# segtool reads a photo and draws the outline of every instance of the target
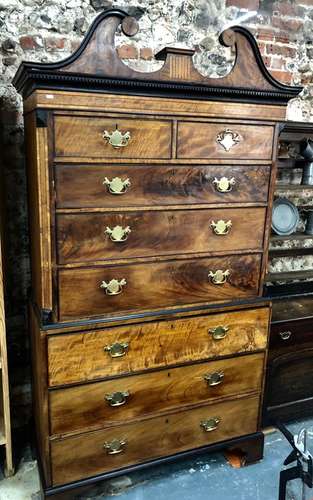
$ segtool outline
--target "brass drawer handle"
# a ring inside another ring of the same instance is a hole
[[[208,330],[214,340],[221,340],[225,338],[226,337],[229,330],[229,327],[227,326],[218,326]]]
[[[108,402],[111,407],[116,407],[124,405],[127,401],[127,400],[130,395],[129,391],[123,391],[119,392],[120,391],[110,394],[106,394],[104,399]]]
[[[207,420],[201,421],[200,425],[204,430],[205,432],[209,432],[213,431],[217,429],[220,422],[221,422],[221,418],[219,417],[213,417]]]
[[[119,195],[124,194],[131,185],[130,179],[128,178],[124,180],[118,177],[114,177],[111,181],[106,176],[103,182],[103,185],[107,185],[109,193],[115,195]]]
[[[224,379],[224,372],[222,371],[216,371],[218,372],[213,372],[209,374],[205,374],[203,378],[207,382],[210,387],[213,387],[218,385],[222,383]]]
[[[130,344],[126,342],[122,343],[116,342],[112,344],[104,347],[104,351],[109,353],[112,358],[117,358],[125,356],[128,350],[129,345]]]
[[[292,333],[291,331],[283,331],[285,332],[280,332],[279,334],[282,340],[287,340],[291,337]]]
[[[125,451],[125,446],[127,445],[127,441],[124,439],[113,439],[112,441],[106,442],[104,443],[103,447],[107,452],[108,455],[113,455],[121,453]]]
[[[213,221],[212,220],[210,225],[213,231],[216,235],[226,235],[229,233],[232,226],[232,221],[230,220],[226,222],[227,221],[221,220],[216,221],[218,222]]]
[[[109,236],[111,241],[114,242],[123,242],[127,240],[128,236],[131,232],[131,230],[129,226],[128,226],[124,228],[121,226],[117,225],[111,229],[110,227],[106,227],[105,232],[105,234]]]
[[[236,184],[236,181],[234,177],[233,177],[229,179],[226,177],[222,177],[218,179],[215,177],[212,183],[217,191],[222,193],[226,193],[232,191],[233,186]]]
[[[216,138],[216,142],[221,145],[224,149],[227,152],[231,150],[231,148],[240,143],[241,139],[242,139],[240,135],[236,132],[228,128],[226,128],[226,129],[218,133]]]
[[[230,275],[230,270],[228,269],[224,270],[226,271],[221,270],[211,271],[208,274],[208,276],[211,280],[213,284],[217,285],[221,285],[227,282],[227,280]]]
[[[119,294],[122,293],[123,289],[122,287],[126,285],[128,283],[127,282],[124,278],[119,281],[120,280],[114,279],[110,280],[108,284],[104,281],[103,280],[100,286],[100,288],[106,289],[105,290],[106,295],[114,296]]]
[[[127,146],[131,138],[130,132],[128,131],[124,133],[123,133],[119,130],[118,129],[118,125],[116,125],[116,129],[111,132],[106,131],[108,130],[104,130],[103,135],[103,137],[107,142],[109,144],[114,148],[118,148]]]

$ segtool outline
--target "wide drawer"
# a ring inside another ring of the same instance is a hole
[[[159,205],[193,204],[214,203],[243,203],[248,202],[267,203],[270,166],[219,166],[215,165],[205,166],[195,165],[191,166],[179,165],[181,166],[135,165],[106,165],[102,166],[84,165],[57,165],[55,169],[56,197],[57,207],[62,208],[150,206]]]
[[[255,254],[214,258],[180,259],[171,261],[97,267],[93,268],[71,269],[60,269],[59,274],[59,319],[63,320],[73,318],[95,316],[110,313],[116,313],[134,310],[159,308],[191,303],[225,301],[235,299],[258,296],[261,256]]]
[[[132,373],[190,362],[215,358],[245,352],[251,352],[265,349],[267,344],[269,316],[269,311],[267,307],[172,320],[122,326],[93,331],[86,333],[77,333],[62,335],[53,335],[48,337],[48,359],[49,385],[54,386]]]
[[[313,322],[312,318],[305,319],[271,324],[270,343],[269,345],[271,354],[276,355],[278,353],[282,354],[288,351],[294,351],[295,347],[299,349],[313,347]]]
[[[167,411],[174,408],[178,409],[186,405],[208,402],[216,399],[255,392],[260,390],[262,381],[264,353],[234,358],[163,370],[151,373],[120,378],[112,380],[51,391],[49,395],[50,405],[50,424],[51,434],[61,434],[91,428],[107,426],[112,423],[121,423],[147,415]]]
[[[258,425],[259,397],[251,397],[242,399],[215,404],[138,422],[109,428],[59,440],[51,440],[51,457],[53,485],[66,483],[145,461],[208,445],[217,442],[255,432]]]
[[[273,134],[274,128],[271,126],[247,125],[232,123],[225,125],[221,123],[185,122],[179,122],[177,136],[177,158],[209,158],[213,159],[218,158],[265,159],[270,159],[272,155],[273,141]]]
[[[220,252],[244,250],[262,250],[266,208],[224,208],[218,209],[120,212],[102,213],[58,214],[57,219],[57,236],[58,258],[59,263],[84,262],[117,258],[126,258],[177,254],[182,253]]]
[[[163,120],[98,117],[92,117],[57,115],[54,120],[55,138],[55,157],[97,158],[157,158],[162,158],[166,159],[171,157],[172,127],[171,121]],[[109,136],[118,129],[123,134],[127,134],[129,138],[128,140],[125,135],[121,147],[112,146]]]

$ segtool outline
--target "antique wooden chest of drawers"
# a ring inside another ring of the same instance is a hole
[[[240,26],[223,33],[220,42],[236,51],[236,62],[230,74],[221,79],[205,78],[193,67],[190,49],[166,48],[155,57],[165,60],[162,69],[151,74],[135,72],[118,59],[114,46],[114,34],[119,25],[128,36],[136,33],[136,21],[118,9],[99,14],[79,50],[65,62],[49,64],[23,63],[13,82],[24,97],[29,189],[32,265],[32,295],[30,314],[33,360],[34,411],[44,493],[47,497],[74,498],[75,491],[102,479],[141,467],[215,448],[241,449],[247,463],[263,457],[263,436],[259,428],[271,304],[262,298],[263,278],[265,274],[277,137],[287,101],[302,89],[281,85],[267,73],[252,35]]]

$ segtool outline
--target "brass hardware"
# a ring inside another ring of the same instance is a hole
[[[205,374],[204,376],[204,380],[209,383],[207,384],[211,387],[212,387],[216,386],[222,383],[224,378],[224,372],[222,371],[217,371],[219,372],[214,372],[210,374]]]
[[[106,235],[109,235],[111,241],[116,242],[122,242],[126,241],[131,231],[130,227],[128,226],[124,228],[121,226],[117,225],[112,230],[110,227],[106,227],[105,232]]]
[[[107,394],[106,393],[105,398],[108,402],[111,407],[116,407],[124,405],[127,401],[127,399],[130,395],[129,391],[122,391],[120,392],[115,392],[111,394]]]
[[[221,220],[216,221],[218,222],[211,221],[211,223],[210,225],[216,235],[226,235],[229,233],[232,226],[232,221],[230,220],[226,222],[227,221]]]
[[[235,132],[228,128],[226,128],[226,129],[218,133],[216,140],[218,144],[220,144],[224,149],[224,150],[228,152],[234,146],[240,143],[241,139],[242,139],[240,135],[236,132]]]
[[[233,177],[229,179],[226,177],[222,177],[219,179],[217,179],[216,176],[212,182],[217,191],[221,192],[222,193],[226,193],[231,191],[233,186],[236,184],[236,181],[234,177]]]
[[[109,283],[104,282],[103,280],[100,286],[100,288],[106,289],[105,290],[106,294],[111,296],[120,294],[123,290],[122,287],[126,285],[127,281],[123,278],[122,280],[113,279],[109,281]]]
[[[291,331],[283,331],[285,332],[280,332],[279,334],[282,340],[287,340],[291,337],[292,333]]]
[[[109,133],[106,129],[103,133],[103,138],[114,148],[118,148],[127,146],[131,137],[130,132],[126,131],[128,132],[123,133],[119,130],[118,129],[118,125],[116,125],[116,129],[114,131],[110,132]]]
[[[127,190],[127,188],[131,186],[131,182],[130,182],[129,178],[123,180],[119,177],[115,177],[111,180],[109,180],[106,176],[103,182],[103,184],[108,186],[108,190],[110,194],[119,195],[124,194]]]
[[[226,283],[228,276],[229,278],[230,273],[229,269],[224,270],[226,271],[221,270],[211,271],[208,273],[208,277],[211,278],[212,283],[218,285],[220,285]]]
[[[126,342],[122,343],[116,342],[111,345],[110,345],[104,347],[104,351],[109,353],[112,358],[117,358],[125,356],[128,350],[129,345],[130,344]]]
[[[209,329],[209,332],[214,340],[221,340],[225,338],[226,337],[229,330],[229,327],[227,326],[218,326],[212,329]]]
[[[106,442],[104,443],[103,448],[107,450],[107,454],[112,455],[118,454],[124,452],[127,441],[124,439],[113,439],[112,441]]]
[[[204,430],[205,432],[209,432],[213,431],[217,429],[221,419],[220,417],[213,417],[207,420],[201,421],[200,425]]]

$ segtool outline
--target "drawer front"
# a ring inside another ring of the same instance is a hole
[[[265,349],[267,344],[269,313],[269,308],[253,309],[172,320],[121,326],[93,332],[49,336],[48,344],[49,384],[55,386],[138,372],[157,368],[241,353]]]
[[[181,122],[178,125],[177,154],[177,158],[223,158],[270,159],[272,155],[273,131],[273,126],[246,125],[233,123],[225,125],[221,123]]]
[[[282,353],[291,350],[296,346],[301,349],[301,345],[313,347],[313,325],[311,317],[310,319],[293,321],[276,324],[271,324],[270,343],[270,350],[277,353],[277,351]]]
[[[260,353],[237,358],[227,359],[166,370],[91,384],[51,391],[49,396],[51,429],[51,434],[61,434],[95,427],[102,428],[104,421],[106,426],[110,424],[138,418],[145,415],[154,414],[187,405],[208,402],[221,398],[255,392],[261,389],[264,355]]]
[[[200,447],[242,435],[252,433],[257,430],[258,420],[259,397],[252,397],[207,406],[133,423],[84,434],[74,437],[51,441],[52,473],[54,485],[73,481],[130,465]],[[207,423],[207,432],[201,425]],[[108,454],[114,450],[121,452],[113,454]]]
[[[138,166],[134,165],[114,166],[110,165],[100,166],[66,166],[60,165],[55,167],[56,199],[57,207],[61,208],[108,207],[121,207],[190,204],[215,203],[233,203],[258,202],[263,203],[267,202],[270,166],[218,166],[214,165],[206,166],[180,166],[166,167],[155,165]]]
[[[135,212],[117,212],[101,214],[60,214],[57,218],[57,239],[59,263],[84,262],[117,258],[125,258],[166,255],[181,253],[190,253],[211,252],[247,250],[262,250],[266,210],[262,208],[248,208],[236,209],[229,209],[153,211]]]
[[[59,271],[59,314],[60,320],[81,317],[86,317],[118,312],[174,306],[181,304],[224,301],[241,298],[258,296],[261,255],[242,255],[216,258],[200,258],[192,260],[181,260],[113,266],[79,269],[63,269]]]
[[[172,125],[170,121],[162,120],[151,120],[123,118],[108,118],[73,116],[66,116],[60,115],[55,117],[55,157],[99,158],[116,158],[121,159],[126,158],[162,158],[166,159],[171,157]],[[111,139],[103,137],[106,133],[111,134],[116,130],[116,126],[122,134],[128,133],[130,138],[124,140],[122,147],[115,147],[110,144]]]

